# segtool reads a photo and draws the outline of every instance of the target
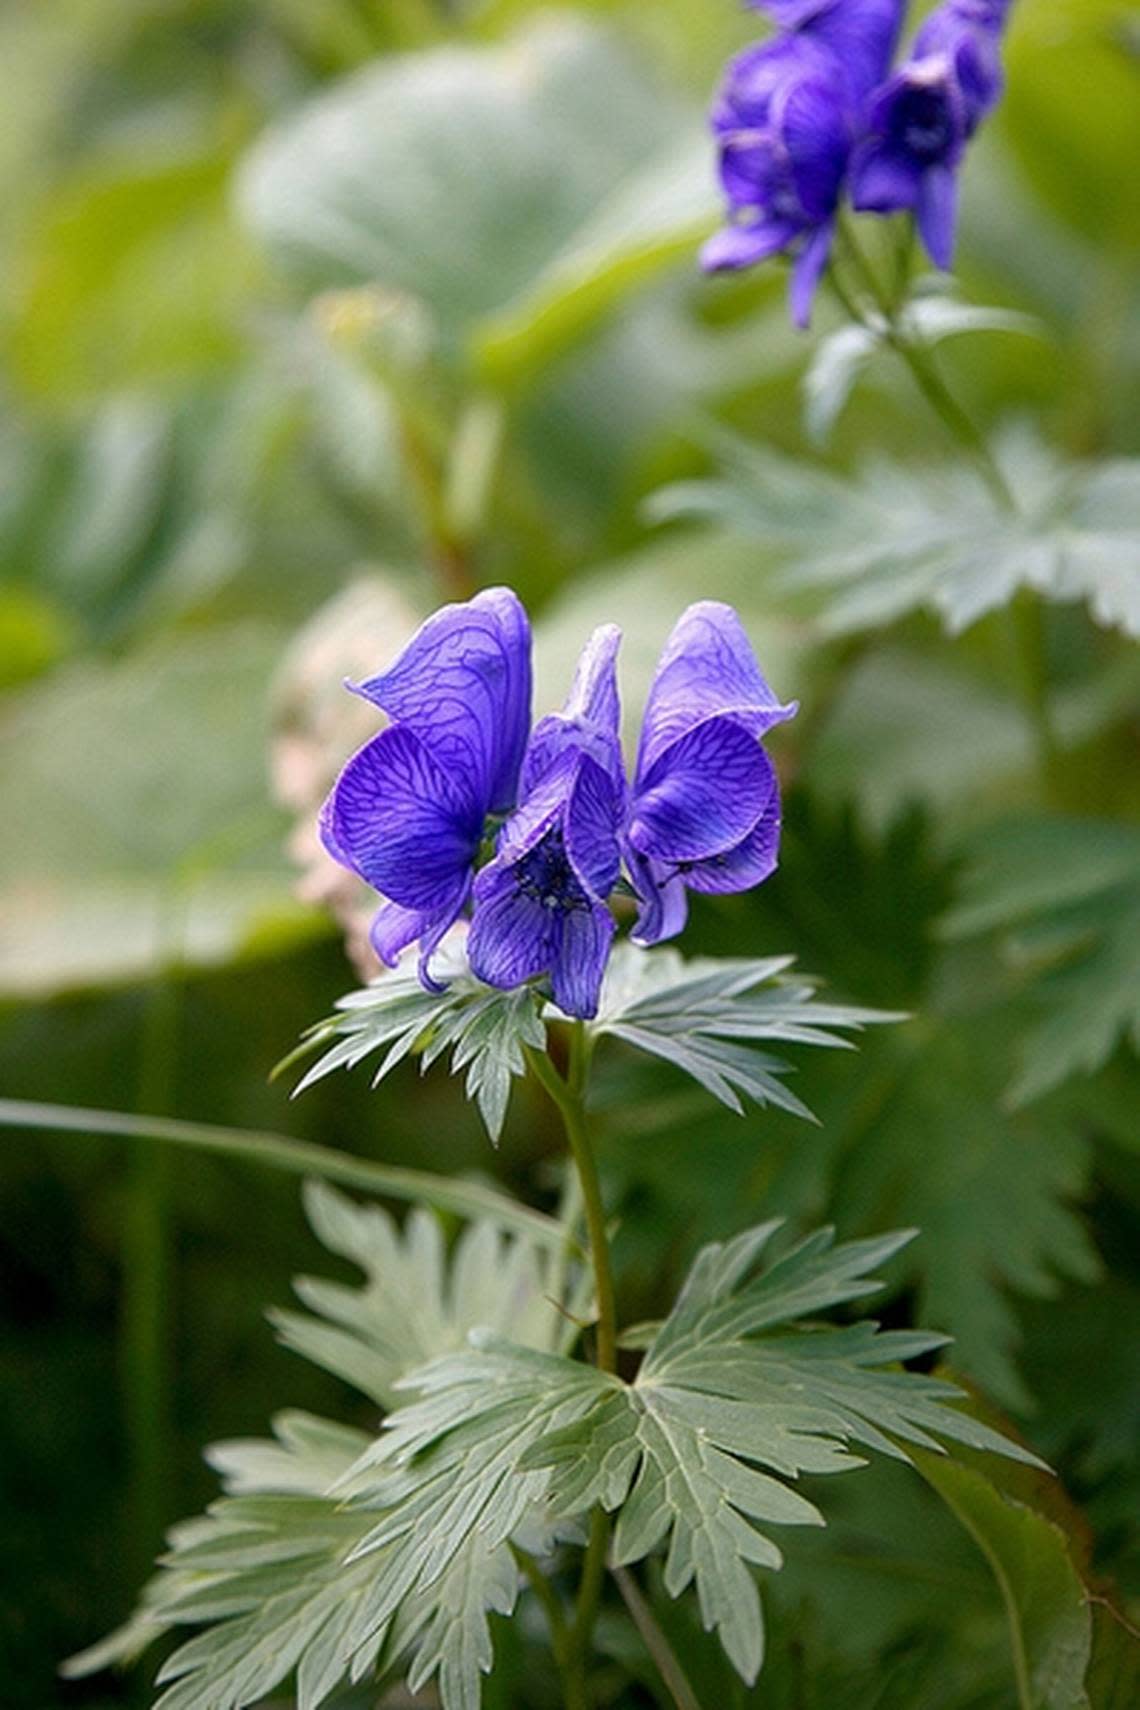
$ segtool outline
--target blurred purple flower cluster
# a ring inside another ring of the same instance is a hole
[[[319,824],[324,845],[337,861],[367,881],[384,899],[371,927],[372,945],[386,964],[417,941],[422,982],[431,989],[430,958],[451,925],[472,910],[467,954],[473,971],[488,984],[509,989],[546,975],[558,1006],[574,1017],[594,1015],[616,923],[607,904],[625,869],[639,902],[635,941],[649,945],[679,933],[687,916],[687,891],[740,892],[761,883],[776,867],[780,825],[780,787],[761,738],[797,708],[779,703],[763,677],[736,613],[724,604],[702,601],[685,611],[667,642],[648,698],[633,781],[627,781],[620,743],[616,669],[620,632],[611,624],[596,629],[583,650],[567,703],[531,728],[531,637],[526,613],[513,593],[500,587],[439,611],[423,625],[388,670],[354,687],[392,721],[348,761],[326,801]]]
[[[953,250],[958,172],[968,140],[1001,94],[1000,42],[1011,0],[946,0],[922,23],[903,61],[891,70],[907,0],[751,0],[778,25],[778,33],[731,60],[710,116],[718,143],[720,180],[728,202],[728,223],[704,248],[702,263],[709,271],[744,268],[782,251],[792,255],[791,312],[796,325],[806,325],[817,286],[830,257],[840,203],[845,191],[857,211],[913,213],[928,253],[939,267],[949,267]]]

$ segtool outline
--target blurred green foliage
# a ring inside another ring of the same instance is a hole
[[[697,908],[694,947],[796,955],[841,998],[915,1012],[895,1034],[802,1070],[818,1133],[770,1110],[732,1118],[663,1071],[602,1058],[603,1173],[622,1224],[617,1256],[628,1317],[658,1315],[698,1241],[777,1213],[858,1235],[914,1220],[925,1232],[897,1268],[889,1315],[954,1332],[956,1362],[1051,1460],[1087,1518],[982,1516],[1012,1553],[1075,1530],[1082,1546],[1042,1567],[1045,1604],[1079,1570],[1139,1597],[1140,1079],[1136,1059],[1136,646],[1067,600],[1040,609],[1056,753],[1043,757],[1006,608],[987,612],[951,641],[914,599],[836,635],[782,532],[709,511],[653,526],[648,495],[711,474],[727,428],[788,459],[784,504],[881,454],[937,470],[952,454],[901,369],[876,360],[819,451],[805,429],[801,387],[812,345],[786,327],[779,268],[708,284],[692,259],[717,210],[700,110],[722,61],[755,23],[715,0],[586,0],[555,13],[526,0],[17,0],[0,9],[6,116],[0,131],[0,790],[0,1085],[5,1095],[262,1126],[420,1167],[495,1175],[541,1201],[559,1144],[543,1104],[524,1093],[493,1156],[454,1083],[335,1079],[292,1106],[267,1071],[352,978],[326,915],[298,899],[286,841],[356,737],[323,707],[362,638],[308,631],[281,668],[300,625],[361,579],[414,613],[487,581],[510,581],[536,610],[541,707],[556,702],[588,623],[623,623],[625,699],[636,710],[663,635],[688,599],[722,597],[740,606],[772,682],[804,710],[774,746],[789,788],[784,865],[762,892]],[[56,1684],[57,1661],[123,1617],[163,1526],[209,1496],[200,1443],[257,1431],[280,1400],[348,1417],[344,1390],[273,1348],[260,1318],[310,1252],[292,1183],[214,1159],[148,1163],[115,1143],[9,1134],[0,1166],[0,1627],[5,1702],[16,1710],[146,1703],[140,1683]],[[1140,36],[1129,0],[1017,0],[1011,29],[1008,97],[964,177],[962,298],[1036,316],[1045,338],[959,336],[939,349],[942,371],[989,432],[1026,418],[1060,463],[1140,457]],[[709,1703],[966,1709],[1009,1704],[1002,1631],[982,1559],[933,1500],[886,1469],[852,1482],[849,1520],[803,1548],[773,1588],[773,1659],[754,1696],[732,1682],[685,1614],[662,1607]],[[549,1705],[549,1680],[519,1639],[504,1637],[492,1705]],[[1092,1710],[1133,1703],[1113,1638],[1093,1654]],[[604,1627],[608,1655],[645,1669],[616,1605]]]

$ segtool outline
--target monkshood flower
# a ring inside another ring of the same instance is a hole
[[[913,211],[925,247],[938,267],[951,266],[955,235],[958,173],[968,141],[999,98],[1002,85],[1000,46],[1010,0],[947,0],[923,23],[906,61],[872,97],[867,114],[867,136],[852,161],[852,203],[857,209],[882,213]]]
[[[595,1014],[615,924],[606,902],[618,878],[620,867],[619,831],[625,808],[626,787],[618,735],[620,712],[615,673],[620,631],[610,624],[595,631],[583,651],[569,698],[562,711],[539,722],[527,748],[520,780],[520,806],[501,829],[494,858],[475,879],[475,905],[467,953],[475,974],[490,985],[511,989],[538,975],[549,975],[554,1000],[567,1015],[588,1019]]]
[[[508,812],[515,805],[518,775],[530,724],[531,681],[530,630],[525,611],[511,590],[496,587],[464,604],[446,606],[426,621],[392,665],[379,675],[351,688],[387,713],[393,722],[348,760],[323,807],[320,822],[321,839],[331,855],[377,890],[385,898],[372,924],[371,941],[380,959],[391,966],[407,945],[419,941],[421,980],[432,990],[428,962],[441,937],[467,906],[487,814]]]
[[[678,621],[661,656],[646,706],[624,843],[627,865],[643,905],[633,934],[635,942],[651,945],[679,933],[687,918],[687,890],[724,893],[752,889],[771,874],[777,863],[780,828],[780,798],[777,776],[760,742],[771,727],[794,716],[797,705],[779,703],[762,674],[736,612],[728,605],[705,601],[691,606]]]
[[[868,91],[885,76],[901,22],[902,0],[757,0],[762,9],[790,32],[748,49],[731,61],[710,117],[719,145],[719,174],[729,207],[729,225],[704,247],[701,264],[709,271],[742,269],[786,250],[794,255],[790,295],[792,319],[799,327],[807,324],[814,295],[831,251],[836,213],[855,136],[860,106]]]
[[[807,325],[814,294],[830,254],[835,216],[852,143],[852,116],[846,79],[833,55],[806,40],[790,37],[752,47],[731,61],[711,118],[719,146],[719,175],[729,208],[729,224],[704,245],[700,259],[706,271],[735,270],[755,264],[786,250],[794,254],[790,293],[791,315],[798,327]]]

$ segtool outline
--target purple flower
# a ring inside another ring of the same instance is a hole
[[[473,971],[489,985],[510,989],[542,973],[550,977],[554,1000],[566,1014],[586,1018],[595,1014],[615,923],[605,903],[620,873],[619,828],[624,812],[626,790],[618,733],[620,712],[616,681],[616,658],[621,633],[612,625],[596,629],[583,651],[564,711],[541,720],[533,733],[522,766],[519,807],[502,828],[494,859],[475,880],[475,905],[467,952]]]
[[[405,946],[419,940],[421,981],[432,990],[428,960],[445,932],[466,907],[487,814],[511,809],[529,724],[531,692],[530,629],[525,612],[513,592],[500,587],[480,594],[466,604],[446,606],[426,621],[389,669],[355,688],[394,721],[348,760],[323,808],[320,823],[322,841],[334,858],[369,882],[385,899],[374,920],[370,938],[381,960],[391,965]]]
[[[633,937],[647,946],[678,933],[687,917],[686,888],[707,892],[734,892],[752,888],[769,876],[776,866],[780,827],[780,795],[775,771],[760,742],[769,728],[795,715],[797,704],[781,705],[763,677],[737,614],[727,605],[704,601],[690,607],[678,621],[661,656],[646,707],[625,840],[626,861],[643,904]]]
[[[790,300],[793,319],[798,326],[807,325],[811,303],[830,251],[836,210],[852,143],[852,117],[847,81],[836,59],[804,37],[790,36],[751,47],[731,62],[711,118],[719,143],[719,177],[729,205],[729,224],[705,245],[701,259],[706,271],[742,269],[787,249],[795,251]]]
[[[707,270],[741,269],[784,250],[795,253],[790,295],[793,321],[801,327],[808,323],[812,300],[831,251],[835,216],[848,165],[860,107],[870,89],[885,76],[900,28],[904,0],[754,0],[786,33],[747,50],[731,62],[711,116],[719,144],[719,176],[728,201],[730,223],[705,246],[701,262]]]
[[[909,58],[872,98],[867,117],[867,136],[852,161],[852,201],[857,209],[882,213],[913,210],[925,246],[936,265],[948,269],[952,259],[956,220],[957,174],[969,139],[999,98],[1002,85],[1000,42],[1010,0],[948,0],[927,19],[915,38]]]

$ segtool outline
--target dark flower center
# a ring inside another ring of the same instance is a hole
[[[894,137],[908,153],[919,160],[932,161],[943,155],[953,142],[954,136],[953,118],[944,91],[930,88],[911,88],[900,95],[891,116],[891,130]]]
[[[586,906],[588,900],[569,862],[561,832],[557,829],[551,831],[516,864],[515,873],[519,891],[553,912],[564,913]]]

